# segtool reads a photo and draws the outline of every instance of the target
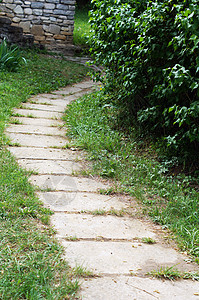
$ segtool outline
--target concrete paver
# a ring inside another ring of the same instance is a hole
[[[48,160],[57,160],[55,159],[62,160],[73,160],[77,161],[82,159],[82,155],[79,153],[75,151],[71,151],[67,149],[60,149],[31,147],[8,147],[9,151],[19,159],[27,159]],[[46,183],[46,179],[44,176],[44,180],[43,182],[43,177],[38,177],[38,185],[42,186],[42,183]]]
[[[71,161],[55,160],[51,160],[45,161],[47,160],[27,159],[18,159],[18,161],[19,165],[29,170],[35,171],[39,173],[40,174],[61,174],[72,175],[73,172],[82,170],[81,169],[81,165],[78,163]]]
[[[40,110],[45,112],[46,111],[59,112],[63,112],[64,107],[67,105],[66,101],[63,101],[62,105],[58,105],[57,103],[53,104],[50,105],[50,103],[48,104],[34,104],[26,103],[28,104],[23,104],[23,108],[25,109]]]
[[[15,109],[14,112],[14,114],[18,114],[24,116],[31,116],[31,118],[37,118],[54,119],[61,119],[62,115],[63,114],[59,112],[47,111],[42,111],[30,109]]]
[[[75,100],[81,96],[78,95],[83,95],[83,92],[79,93],[78,93],[71,95],[67,95],[62,96],[58,95],[54,95],[54,97],[49,97],[51,98],[41,95],[40,95],[36,97],[31,100],[33,102],[40,103],[40,104],[44,103],[52,105],[57,105],[64,106],[64,107],[72,101]]]
[[[57,233],[60,237],[71,236],[69,235],[75,236],[86,239],[93,238],[102,237],[106,239],[132,239],[138,237],[140,238],[147,237],[155,238],[156,234],[148,229],[141,221],[136,219],[125,217],[116,217],[111,215],[107,216],[81,215],[74,215],[62,213],[55,213],[51,219],[51,224],[57,229]],[[114,229],[117,228],[117,230]]]
[[[5,130],[12,143],[19,143],[18,147],[10,145],[9,149],[16,157],[21,166],[38,172],[38,175],[32,175],[29,180],[39,189],[37,193],[44,205],[54,211],[51,222],[57,232],[57,236],[65,250],[65,257],[71,266],[82,265],[102,277],[82,279],[82,288],[79,295],[81,299],[112,300],[117,299],[121,300],[176,299],[182,300],[189,299],[196,299],[199,294],[199,284],[190,280],[174,282],[163,281],[150,278],[146,273],[161,267],[176,267],[182,271],[199,271],[198,265],[187,262],[187,256],[180,253],[169,244],[165,242],[160,228],[150,222],[139,217],[139,208],[135,200],[127,196],[121,195],[99,195],[99,189],[108,189],[108,183],[95,178],[74,177],[74,172],[84,169],[83,158],[83,152],[62,148],[69,142],[65,135],[65,128],[59,129],[64,124],[61,118],[66,106],[72,101],[93,90],[94,82],[87,80],[78,84],[61,89],[50,94],[43,94],[31,97],[30,103],[24,103],[24,108],[14,110],[21,116],[12,118],[19,120],[23,125],[12,125]],[[126,214],[122,217],[104,214],[110,211],[130,211],[131,215]],[[150,245],[143,242],[144,236],[155,240],[156,244]],[[97,211],[105,212],[101,215],[95,215]]]
[[[71,86],[64,88],[61,89],[53,92],[53,94],[60,95],[68,95],[80,92],[82,91],[82,88],[78,87],[76,87],[76,84],[75,86]]]
[[[116,197],[110,197],[93,193],[79,192],[77,191],[78,185],[76,187],[76,182],[71,180],[71,185],[68,189],[74,192],[73,193],[65,192],[48,192],[38,193],[41,199],[45,204],[48,207],[55,212],[59,211],[68,212],[79,212],[83,211],[104,210],[108,211],[112,209],[121,210],[127,208],[127,204],[119,201]]]
[[[78,265],[82,265],[98,274],[104,273],[107,274],[119,274],[121,275],[133,273],[141,273],[142,275],[152,270],[160,268],[162,266],[172,266],[177,265],[180,270],[181,264],[182,264],[183,271],[186,267],[188,272],[191,268],[192,269],[190,265],[184,263],[180,254],[172,248],[163,246],[158,244],[151,245],[134,242],[116,242],[84,241],[74,242],[63,240],[62,243],[65,248],[65,256],[72,266]]]
[[[165,281],[152,278],[140,278],[133,276],[119,276],[117,277],[106,277],[90,279],[85,280],[82,285],[82,299],[87,300],[91,300],[95,299],[100,300],[113,300],[117,299],[122,300],[155,300],[153,299],[166,300],[170,299],[173,300],[197,300],[199,292],[199,286],[196,285],[196,282],[182,280],[178,281]]]
[[[8,132],[7,135],[12,141],[13,143],[17,143],[21,145],[21,146],[34,147],[42,147],[40,148],[49,147],[58,147],[60,148],[65,146],[68,141],[66,138],[57,136],[50,136],[37,134],[25,134]]]
[[[20,117],[15,117],[12,119],[17,120],[22,124],[26,125],[30,125],[50,127],[58,127],[64,125],[64,122],[61,120],[46,119],[42,118],[36,118]]]
[[[60,129],[57,127],[47,127],[39,125],[23,125],[17,124],[19,125],[12,125],[12,126],[7,128],[6,131],[6,132],[15,133],[19,133],[36,134],[41,134],[59,136],[64,136],[66,135],[65,130]]]
[[[46,175],[36,176],[32,175],[31,178],[31,182],[35,185],[40,187],[41,188],[46,189],[50,188],[55,187],[57,191],[71,191],[75,186],[75,191],[78,190],[78,191],[87,192],[96,192],[101,189],[105,189],[109,186],[108,185],[89,178],[76,177],[57,175]],[[71,159],[74,158],[74,152],[68,151],[67,151],[65,155],[63,151],[62,157],[61,158],[60,152],[55,152],[57,156],[57,158],[59,157],[60,159],[65,157],[66,159],[66,156]],[[111,199],[111,195],[106,198]],[[61,151],[63,150],[58,150]],[[53,152],[52,155],[53,157]]]

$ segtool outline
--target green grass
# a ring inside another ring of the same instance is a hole
[[[76,9],[75,16],[75,20],[73,37],[73,41],[75,45],[84,46],[85,48],[86,44],[86,36],[89,36],[90,26],[88,22],[89,19],[88,14],[88,8],[87,6],[85,7],[77,7]]]
[[[173,280],[182,279],[186,279],[199,280],[199,273],[195,272],[182,272],[178,270],[178,269],[173,266],[171,267],[161,267],[160,269],[156,270],[154,270],[148,273],[148,275],[152,275],[152,276],[160,279]]]
[[[74,275],[78,277],[85,278],[90,278],[95,276],[93,272],[89,270],[85,267],[84,266],[76,265],[77,266],[72,269]]]
[[[118,182],[117,192],[125,192],[137,198],[143,205],[144,212],[149,214],[154,221],[173,231],[181,249],[194,256],[198,263],[199,251],[199,195],[197,191],[189,186],[191,178],[182,174],[177,176],[168,173],[168,166],[159,163],[156,159],[150,145],[146,148],[140,147],[139,140],[135,139],[134,135],[127,137],[117,130],[117,109],[111,104],[107,105],[107,100],[102,91],[82,98],[69,105],[66,113],[65,120],[69,129],[68,135],[74,140],[74,146],[78,146],[85,149],[89,152],[89,158],[93,163],[93,173],[97,174],[104,177],[113,178],[114,182]]]
[[[79,283],[73,275],[71,269],[63,259],[63,249],[53,237],[53,231],[48,225],[49,217],[52,213],[42,205],[35,195],[34,188],[29,184],[28,179],[30,173],[19,168],[15,160],[6,148],[6,139],[3,133],[6,125],[10,119],[12,123],[17,123],[11,118],[13,107],[19,107],[22,102],[26,102],[30,95],[39,93],[48,92],[59,87],[81,80],[88,70],[85,67],[74,64],[61,59],[53,59],[53,57],[45,55],[39,55],[33,52],[26,52],[23,54],[27,60],[27,65],[22,66],[18,73],[0,72],[0,225],[0,299],[35,299],[72,299],[79,287]]]
[[[155,240],[149,237],[144,237],[143,239],[142,237],[142,242],[148,244],[154,244],[157,242]]]

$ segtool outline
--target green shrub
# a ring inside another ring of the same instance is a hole
[[[182,1],[172,0],[164,1],[158,0],[154,1],[138,0],[133,1],[113,0],[102,1],[98,0],[92,0],[93,7],[90,14],[90,22],[92,30],[92,36],[90,40],[91,52],[95,58],[95,62],[104,66],[106,73],[104,78],[105,88],[118,108],[119,118],[125,122],[129,119],[131,124],[135,121],[146,131],[158,138],[163,147],[168,146],[168,155],[177,156],[186,161],[198,158],[199,134],[199,46],[199,21],[198,17],[199,5],[197,0]]]
[[[15,71],[19,66],[22,62],[25,62],[25,59],[22,57],[21,52],[18,47],[14,46],[11,46],[9,47],[5,39],[1,42],[0,47],[0,69],[6,69],[10,71]]]

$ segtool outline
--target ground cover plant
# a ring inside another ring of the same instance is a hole
[[[10,71],[15,71],[20,65],[21,64],[26,62],[21,53],[21,52],[18,47],[13,45],[11,46],[8,45],[6,41],[6,39],[5,39],[1,42],[0,47],[0,70],[4,69],[4,70],[6,69]]]
[[[122,127],[128,127],[133,124],[139,125],[142,134],[150,134],[158,141],[157,148],[167,157],[177,158],[182,164],[186,164],[192,167],[198,166],[199,152],[199,49],[199,23],[198,18],[199,4],[197,0],[183,1],[170,0],[140,1],[109,0],[107,1],[93,0],[90,15],[90,21],[92,32],[90,36],[91,53],[97,63],[103,65],[105,69],[101,79],[104,83],[109,97],[108,101],[114,103],[118,109],[117,113]]]
[[[179,174],[176,176],[170,172],[169,164],[161,163],[157,161],[157,157],[150,145],[144,146],[137,137],[133,133],[127,137],[117,126],[117,107],[111,104],[107,104],[107,95],[103,90],[84,97],[70,104],[66,112],[65,119],[69,130],[68,133],[72,140],[75,146],[86,149],[89,154],[89,158],[93,163],[93,172],[107,178],[112,178],[115,183],[112,191],[128,193],[136,198],[144,205],[143,211],[151,216],[154,221],[160,224],[164,227],[172,230],[182,250],[186,251],[194,257],[195,261],[199,262],[199,192],[189,184],[194,182],[195,186],[198,184],[198,178],[192,178],[183,174]]]
[[[3,132],[11,117],[13,108],[18,106],[23,102],[27,101],[28,97],[32,94],[47,92],[77,81],[86,75],[87,70],[85,67],[77,65],[59,58],[33,52],[24,52],[23,55],[27,60],[27,64],[20,67],[17,72],[0,71],[0,245],[0,299],[7,299],[72,299],[79,287],[78,281],[74,278],[73,273],[67,264],[62,258],[63,253],[62,248],[53,238],[53,232],[47,224],[50,215],[50,211],[44,208],[34,193],[34,189],[28,182],[28,173],[18,167],[14,159],[6,148],[6,139]]]

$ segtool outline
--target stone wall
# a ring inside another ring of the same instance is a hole
[[[0,17],[0,43],[5,37],[8,42],[16,44],[20,46],[21,47],[29,47],[29,48],[33,47],[34,41],[34,37],[31,35],[24,35],[23,33],[23,29],[20,27],[16,26],[12,26],[11,23],[12,23],[10,19],[5,17]]]
[[[48,49],[54,51],[58,50],[59,51],[68,53],[72,49],[74,24],[75,2],[77,1],[71,0],[3,0],[0,6],[0,15],[9,17],[12,21],[12,25],[18,26],[22,28],[25,34],[30,34],[34,35],[35,43],[40,45],[41,47],[44,46]]]

